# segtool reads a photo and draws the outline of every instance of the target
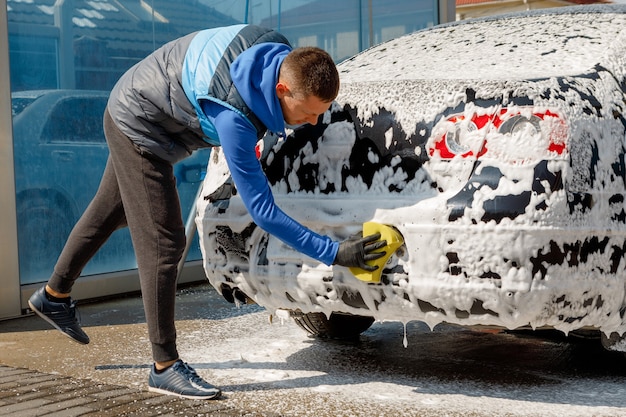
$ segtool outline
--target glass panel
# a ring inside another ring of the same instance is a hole
[[[56,88],[58,83],[57,72],[57,43],[55,39],[38,36],[34,36],[25,34],[24,36],[9,36],[11,80],[12,91],[18,91],[36,88]]]
[[[437,14],[438,9],[436,3],[429,0],[370,0],[363,3],[363,15],[369,23],[364,27],[369,27],[368,33],[369,37],[368,44],[373,45],[398,37],[404,34],[413,32],[417,30],[435,25],[438,21]]]
[[[286,36],[294,46],[318,46],[326,49],[337,62],[341,61],[370,46],[419,29],[431,26],[438,23],[437,13],[438,4],[435,0],[292,0],[212,1],[206,0],[204,4],[209,4],[232,18],[278,30]]]
[[[316,45],[326,49],[336,61],[340,61],[375,43],[433,24],[436,14],[436,2],[432,0],[263,0],[7,0],[17,202],[20,278],[22,284],[46,281],[69,232],[90,201],[98,186],[108,153],[102,131],[102,115],[109,92],[119,77],[129,68],[164,43],[196,30],[239,23],[253,23],[277,29],[287,36],[293,46]],[[128,231],[122,228],[115,233],[84,270],[86,275],[136,268]],[[192,213],[194,198],[205,174],[209,150],[195,154],[175,166],[183,214]],[[196,235],[187,260],[201,259]]]

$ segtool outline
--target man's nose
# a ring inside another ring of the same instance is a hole
[[[315,115],[313,115],[306,118],[306,122],[312,125],[316,125],[318,120],[319,116]]]

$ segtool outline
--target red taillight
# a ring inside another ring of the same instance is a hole
[[[564,119],[557,113],[549,111],[535,111],[531,108],[504,108],[493,112],[462,114],[452,115],[441,121],[434,127],[429,145],[429,153],[431,157],[443,159],[462,158],[478,158],[485,157],[502,159],[509,162],[520,163],[531,160],[555,158],[553,157],[565,155],[568,132]]]
[[[568,135],[568,130],[565,121],[557,114],[547,111],[545,113],[537,115],[544,121],[548,118],[552,118],[551,122],[553,125],[550,131],[548,150],[562,156],[566,151],[566,143]]]

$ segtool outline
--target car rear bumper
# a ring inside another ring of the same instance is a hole
[[[402,234],[406,242],[385,266],[381,283],[375,284],[358,281],[347,268],[323,265],[293,250],[272,236],[253,226],[240,203],[233,199],[228,210],[228,220],[200,214],[199,222],[206,269],[210,282],[220,291],[222,286],[237,288],[267,309],[289,309],[305,311],[342,312],[373,317],[386,321],[423,321],[432,326],[442,322],[510,328],[533,327],[551,327],[566,331],[587,327],[600,328],[608,333],[625,330],[622,320],[624,309],[624,267],[626,247],[626,230],[597,230],[594,225],[564,225],[558,213],[567,208],[553,204],[539,222],[528,222],[520,217],[499,222],[443,221],[450,212],[445,195],[418,201],[407,200],[381,201],[363,200],[358,202],[359,212],[345,213],[345,202],[338,198],[323,201],[307,196],[276,200],[279,206],[305,224],[307,217],[326,220],[322,232],[340,240],[359,231],[363,222],[369,220],[394,225]],[[230,231],[225,241],[214,233],[218,225],[230,224]],[[231,249],[238,245],[243,249],[237,254]]]

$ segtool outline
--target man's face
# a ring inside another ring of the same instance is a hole
[[[280,102],[285,122],[289,125],[299,125],[307,123],[314,125],[317,123],[318,117],[330,108],[331,103],[325,102],[314,96],[303,97],[304,95],[292,92],[286,83],[279,81],[276,87],[277,96]]]

